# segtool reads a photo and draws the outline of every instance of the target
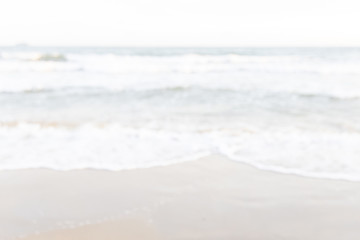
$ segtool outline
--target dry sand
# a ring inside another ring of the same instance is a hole
[[[90,170],[68,171],[64,172],[48,170],[21,170],[0,172],[0,240],[7,240],[19,235],[28,240],[59,240],[132,239],[159,239],[166,240],[179,239],[230,240],[234,239],[255,240],[281,240],[285,239],[318,240],[360,239],[360,183],[342,181],[314,179],[262,171],[246,165],[230,161],[219,156],[214,156],[196,161],[177,164],[169,166],[114,172]]]

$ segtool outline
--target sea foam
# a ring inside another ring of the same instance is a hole
[[[17,123],[0,126],[0,141],[3,148],[0,152],[0,158],[1,170],[32,168],[47,168],[59,170],[65,170],[91,168],[95,169],[118,170],[162,166],[185,161],[193,160],[214,154],[221,154],[233,160],[249,164],[263,169],[314,177],[352,180],[353,181],[360,181],[360,165],[357,160],[359,155],[360,134],[354,133],[302,132],[295,129],[284,132],[274,131],[262,132],[246,129],[231,132],[217,129],[201,131],[174,131],[155,129],[144,129],[124,127],[117,124],[100,125],[88,124],[79,126],[71,125]]]

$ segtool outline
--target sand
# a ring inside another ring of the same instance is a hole
[[[113,172],[96,170],[56,171],[46,169],[6,171],[0,172],[0,190],[1,194],[0,215],[0,240],[14,239],[18,236],[26,240],[46,240],[75,239],[80,240],[111,239],[160,239],[164,240],[191,239],[217,240],[222,239],[269,240],[296,239],[319,240],[360,239],[360,183],[343,181],[314,179],[259,170],[244,164],[233,162],[220,156],[214,156],[203,159],[168,166]]]
[[[94,239],[115,240],[124,239],[141,240],[145,239],[154,240],[159,239],[159,237],[154,229],[147,223],[143,221],[136,219],[124,219],[126,220],[108,221],[103,223],[95,224],[91,224],[83,226],[78,227],[73,229],[61,230],[56,230],[33,236],[25,238],[28,240],[49,240],[47,239],[56,240],[83,240]]]

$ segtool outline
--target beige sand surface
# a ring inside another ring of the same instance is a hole
[[[319,240],[360,239],[360,183],[341,181],[313,179],[262,171],[246,165],[230,161],[219,156],[215,156],[195,161],[168,166],[115,172],[86,170],[61,172],[49,170],[24,170],[0,172],[0,190],[1,194],[0,215],[0,240],[11,239],[15,236],[27,236],[26,240],[69,239],[135,239],[139,236],[143,239],[183,239],[230,240],[234,239],[255,240],[271,240],[294,239]]]
[[[26,238],[28,240],[86,240],[92,239],[107,240],[118,240],[122,239],[141,240],[147,239],[152,240],[156,240],[161,239],[157,235],[155,230],[149,226],[146,222],[134,219],[124,219],[126,220],[108,221],[103,223],[86,225],[72,229],[56,230],[36,235],[31,236]]]

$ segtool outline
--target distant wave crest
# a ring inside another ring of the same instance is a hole
[[[312,100],[329,101],[360,101],[360,95],[356,94],[344,94],[333,92],[322,93],[316,92],[308,92],[299,90],[285,91],[273,91],[265,92],[260,89],[256,90],[242,89],[236,89],[228,87],[216,88],[201,86],[187,86],[175,85],[173,86],[155,86],[146,88],[126,87],[124,88],[120,87],[118,88],[110,86],[74,86],[42,87],[26,86],[13,89],[9,88],[0,89],[0,96],[10,94],[20,95],[25,94],[48,94],[50,93],[55,95],[70,96],[75,95],[79,97],[96,96],[100,97],[113,96],[121,97],[121,96],[134,98],[134,100],[141,96],[141,99],[165,97],[163,98],[166,99],[173,96],[174,98],[182,96],[185,98],[196,97],[201,97],[210,101],[218,98],[221,99],[231,99],[240,101],[246,99],[262,99],[275,100],[308,101]]]
[[[42,54],[33,59],[35,61],[49,61],[62,62],[66,62],[67,60],[66,56],[62,54]]]
[[[153,56],[102,54],[97,54],[59,53],[48,51],[50,52],[4,52],[0,53],[0,73],[5,72],[76,72],[80,70],[91,74],[95,73],[118,74],[182,74],[223,73],[272,74],[303,74],[307,75],[316,74],[324,75],[335,74],[360,74],[359,68],[360,64],[358,60],[350,62],[321,61],[309,58],[296,56],[283,56],[281,55],[271,56],[228,54],[221,55],[189,54],[169,56]],[[48,65],[52,65],[50,70]]]

